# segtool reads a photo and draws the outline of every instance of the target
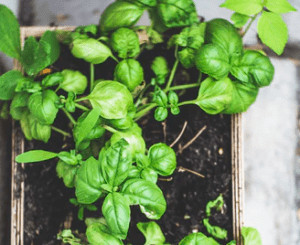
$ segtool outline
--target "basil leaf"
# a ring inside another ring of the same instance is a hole
[[[144,79],[144,73],[143,68],[138,61],[137,61],[133,59],[126,59],[122,61],[116,66],[114,73],[114,79],[119,82],[125,85],[130,90],[128,91],[133,91],[137,86],[141,84]]]
[[[33,150],[21,154],[16,157],[16,162],[21,163],[27,163],[40,162],[55,158],[56,156],[57,158],[57,153],[41,150]]]
[[[57,73],[53,73],[46,76],[42,81],[42,85],[45,87],[50,87],[55,86],[59,84],[63,81],[64,78],[61,72],[55,72]]]
[[[38,92],[42,90],[42,88],[40,84],[40,82],[36,82],[31,78],[27,77],[23,77],[19,79],[17,85],[15,89],[15,92],[23,92],[34,93]]]
[[[132,127],[134,122],[132,118],[128,115],[124,118],[120,119],[113,119],[109,120],[109,124],[115,128],[118,129],[124,130],[128,129]]]
[[[154,113],[154,116],[155,120],[159,121],[160,122],[165,120],[168,116],[168,111],[166,107],[165,107],[159,106],[161,107],[157,107]]]
[[[45,90],[42,92],[38,92],[30,96],[28,103],[28,107],[31,113],[40,123],[48,125],[54,124],[53,123],[56,117],[58,110],[56,104],[59,100],[59,99],[55,92],[51,90]]]
[[[117,52],[119,57],[124,59],[127,58],[132,58],[136,56],[140,53],[140,48],[139,39],[137,33],[132,30],[128,28],[121,28],[117,30],[112,34],[110,42],[112,47],[115,52]]]
[[[249,227],[242,227],[242,231],[241,231],[243,239],[245,245],[262,245],[262,241],[259,233],[256,229]]]
[[[52,64],[58,59],[60,52],[60,46],[56,36],[55,32],[50,31],[46,31],[41,38],[39,43],[34,37],[28,37],[25,41],[24,50],[23,48],[21,59],[24,68],[27,74],[31,76],[37,74],[41,71],[48,66]]]
[[[147,169],[142,170],[140,174],[140,177],[145,180],[149,181],[155,184],[156,184],[158,179],[158,175],[156,171],[150,168],[145,168]]]
[[[152,63],[151,68],[156,76],[156,81],[159,85],[163,85],[164,84],[169,73],[168,63],[167,62],[165,58],[161,56],[159,56],[155,58]]]
[[[135,4],[140,4],[141,6],[148,7],[153,7],[157,5],[157,0],[128,0],[126,1],[131,2]]]
[[[239,34],[236,29],[231,23],[224,19],[215,19],[208,22],[206,28],[206,34],[205,39],[206,43],[211,43],[216,45],[222,48],[224,52],[226,52],[229,59],[230,63],[237,57],[241,56],[243,52],[243,45],[241,36]]]
[[[164,213],[166,209],[166,202],[163,195],[162,191],[154,184],[152,182],[141,179],[128,179],[124,184],[121,191],[124,195],[129,200],[131,205],[139,205],[141,209],[142,213],[144,213],[148,219],[159,219]]]
[[[162,1],[159,1],[157,7],[154,9],[155,13],[152,13],[151,17],[153,18],[153,15],[156,15],[155,19],[156,18],[167,28],[188,26],[194,23],[198,23],[199,21],[195,6],[193,1],[191,0],[166,0]],[[156,28],[155,24],[153,26]]]
[[[108,226],[114,236],[120,239],[126,239],[129,227],[130,219],[130,208],[126,198],[121,195],[120,193],[114,192],[107,195],[103,203],[102,210],[103,216],[104,216]]]
[[[87,84],[88,83],[87,80],[86,76],[81,73],[82,72],[65,69],[61,73],[63,77],[63,79],[60,84],[60,88],[68,92],[72,92],[76,94],[82,94],[86,90]]]
[[[105,130],[101,127],[103,129],[100,132],[93,130],[97,124],[100,124],[99,117],[100,111],[96,108],[88,112],[83,113],[79,118],[78,117],[77,123],[74,128],[73,133],[76,144],[76,148],[81,148],[79,147],[82,142],[87,139],[95,139],[95,137],[101,137],[104,133]]]
[[[188,69],[194,67],[195,63],[195,57],[196,51],[193,49],[189,48],[185,48],[178,52],[178,58],[181,63],[182,64],[184,68]]]
[[[267,0],[265,4],[265,7],[272,12],[282,14],[282,13],[286,13],[294,11],[298,11],[286,0]]]
[[[249,21],[250,17],[251,16],[241,14],[236,12],[237,13],[235,13],[231,16],[231,20],[233,21],[235,27],[237,28],[241,28]]]
[[[208,78],[204,81],[203,81],[200,87],[198,97],[195,101],[195,105],[196,104],[203,110],[207,113],[210,114],[217,114],[221,112],[228,107],[232,100],[232,91],[233,89],[231,81],[229,78],[226,78],[221,80],[215,81],[211,78]]]
[[[95,108],[100,108],[100,114],[103,118],[108,119],[120,119],[126,117],[129,109],[133,103],[133,99],[131,94],[124,84],[114,81],[102,81],[95,86],[92,92],[88,97],[94,109]]]
[[[129,171],[130,166],[132,162],[132,158],[130,150],[129,145],[124,139],[122,139],[116,143],[112,144],[106,151],[105,153],[105,157],[101,163],[101,165],[102,175],[106,183],[112,186],[113,187],[117,187],[127,178]]]
[[[206,206],[206,216],[209,217],[211,216],[211,209],[216,209],[217,211],[221,211],[222,208],[224,204],[224,200],[222,194],[220,194],[215,200],[211,201],[208,202]]]
[[[137,5],[124,1],[116,1],[111,4],[106,8],[101,17],[100,22],[100,30],[105,33],[105,32],[109,32],[117,29],[123,27],[130,27],[134,25],[140,18],[142,15],[144,11],[144,9]]]
[[[165,237],[160,227],[157,223],[152,221],[153,222],[149,222],[145,223],[140,222],[137,224],[137,228],[141,231],[144,236],[146,240],[145,245],[153,245],[151,244],[160,245],[164,245],[165,241]]]
[[[224,7],[228,9],[232,10],[241,14],[248,15],[254,15],[262,11],[263,7],[262,1],[260,0],[250,0],[252,1],[246,0],[226,0],[225,3],[221,4],[220,7]]]
[[[226,230],[222,228],[217,226],[213,226],[209,223],[209,219],[208,218],[204,218],[206,219],[203,219],[203,223],[206,228],[208,233],[210,234],[214,237],[218,239],[224,240],[227,239],[227,230]]]
[[[93,245],[122,245],[123,243],[117,238],[113,236],[106,225],[99,223],[91,223],[93,224],[89,225],[86,231],[86,235],[89,242],[90,243]]]
[[[285,23],[280,14],[273,13],[264,11],[258,21],[258,26],[257,24],[259,38],[260,38],[262,42],[273,50],[276,54],[281,55],[283,52],[286,44],[288,40],[288,29]]]
[[[59,160],[56,167],[57,176],[60,178],[62,178],[64,183],[67,188],[73,188],[75,185],[75,178],[77,173],[78,167],[74,165],[70,165],[61,160]]]
[[[77,177],[75,185],[76,190],[75,192],[78,202],[84,204],[89,204],[93,203],[99,199],[102,194],[102,192],[101,185],[104,184],[104,180],[101,173],[101,163],[91,156],[89,159],[82,163],[82,164],[78,170],[77,175]]]
[[[72,44],[72,48],[71,51],[74,57],[81,59],[83,59],[87,62],[94,64],[99,64],[105,62],[108,58],[112,56],[112,54],[110,48],[104,44],[92,38],[84,39],[79,38],[75,40],[74,40]]]
[[[149,150],[148,156],[150,160],[150,166],[154,169],[155,169],[157,173],[163,176],[168,176],[172,174],[176,168],[177,163],[176,160],[176,155],[173,149],[167,145],[163,143],[157,143],[159,144],[152,145]]]
[[[213,239],[214,238],[209,238],[202,233],[200,232],[198,233],[194,233],[187,236],[182,240],[180,241],[179,245],[197,245],[201,244],[210,245],[218,245],[220,244]]]
[[[20,27],[17,19],[14,15],[10,9],[9,9],[4,5],[0,4],[0,34],[1,32],[0,39],[0,51],[13,58],[20,59],[21,52],[20,35]]]
[[[13,98],[12,102],[10,106],[10,113],[13,119],[18,120],[20,120],[21,119],[24,112],[26,110],[28,101],[30,94],[29,94],[25,92],[20,92],[22,93],[16,93],[14,97]]]
[[[12,70],[5,73],[1,76],[0,77],[0,100],[10,100],[13,98],[18,81],[19,80],[23,78],[23,76],[21,72],[16,70]]]
[[[229,72],[231,67],[229,63],[229,58],[226,52],[220,47],[216,45],[212,44],[207,44],[200,48],[197,53],[196,56],[195,61],[196,59],[196,65],[197,69],[206,74],[216,79],[221,79],[227,76]]]
[[[110,140],[111,144],[114,144],[122,139],[126,140],[129,144],[129,148],[133,159],[134,161],[136,154],[140,153],[144,154],[146,149],[146,145],[144,140],[141,134],[137,130],[138,125],[135,125],[129,129],[122,131],[117,132],[113,134]]]
[[[251,83],[257,87],[261,87],[270,85],[271,81],[273,80],[274,72],[274,68],[268,57],[264,55],[257,51],[247,50],[239,62],[231,68],[231,74],[241,81],[245,83]]]

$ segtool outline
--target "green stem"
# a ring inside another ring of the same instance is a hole
[[[151,85],[152,84],[147,84],[143,90],[141,92],[135,104],[135,107],[138,107],[142,100],[143,96],[147,90]]]
[[[60,129],[53,126],[51,126],[51,128],[52,130],[57,132],[64,136],[68,137],[72,137],[71,136],[68,132],[65,131]]]
[[[104,128],[108,131],[112,133],[116,133],[119,132],[115,129],[107,125],[103,125],[102,127]]]
[[[251,20],[247,26],[243,34],[242,35],[243,38],[248,31],[253,23],[257,17],[259,13],[257,14],[255,16],[251,17]]]
[[[94,70],[94,64],[91,63],[90,66],[90,91],[91,93],[94,87],[94,82],[95,70],[94,72],[95,68]]]
[[[139,119],[145,115],[150,111],[158,105],[155,103],[151,103],[151,104],[142,110],[136,113],[135,117],[135,121],[139,120]]]
[[[179,61],[177,58],[172,69],[168,82],[166,86],[165,90],[169,90],[170,87],[172,83],[177,69],[179,62]]]
[[[82,97],[77,99],[76,98],[75,102],[79,102],[83,101],[88,100],[88,97]]]
[[[192,83],[194,84],[189,84],[174,86],[169,88],[169,90],[165,90],[165,92],[169,91],[182,90],[192,88],[198,87],[201,85],[198,83]]]
[[[89,111],[90,109],[80,104],[76,103],[75,106],[76,107],[84,111]]]
[[[178,106],[188,105],[195,104],[196,100],[190,100],[188,101],[184,101],[178,104]]]
[[[113,55],[111,55],[111,58],[114,60],[118,63],[119,63],[119,60]]]
[[[72,123],[74,125],[76,125],[76,121],[68,111],[64,108],[62,108],[62,110]]]

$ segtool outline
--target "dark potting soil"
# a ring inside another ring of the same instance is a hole
[[[152,114],[139,121],[148,147],[159,142],[165,142],[170,145],[179,134],[185,121],[187,121],[187,127],[179,142],[174,146],[174,150],[178,152],[178,165],[204,175],[205,179],[188,172],[181,172],[175,171],[171,179],[164,177],[158,181],[167,201],[167,210],[162,219],[158,221],[169,243],[176,244],[185,236],[192,232],[200,231],[208,235],[202,221],[205,216],[205,207],[208,201],[213,200],[222,193],[225,201],[224,209],[220,212],[213,212],[209,223],[219,226],[228,230],[228,240],[219,242],[224,244],[232,239],[233,228],[232,222],[231,141],[231,125],[230,116],[226,115],[209,116],[195,106],[187,106],[182,109],[180,116],[168,116],[165,126],[154,120]],[[56,239],[56,234],[65,227],[84,233],[85,229],[84,221],[77,221],[77,214],[78,208],[69,203],[69,199],[74,197],[74,189],[67,189],[61,180],[56,177],[56,161],[49,161],[44,163],[32,164],[27,164],[24,171],[25,183],[25,222],[24,226],[25,238],[25,245],[46,245],[61,244]],[[79,70],[88,76],[89,65],[82,61],[73,58],[67,47],[62,46],[62,57],[53,65],[53,70],[70,69]],[[26,143],[26,150],[33,149],[45,149],[56,152],[62,149],[67,150],[72,149],[72,144],[63,140],[61,136],[54,131],[48,145],[35,141]],[[127,242],[136,245],[144,245],[144,238],[136,227],[137,222],[147,222],[145,216],[140,212],[138,207],[132,207],[132,218]],[[96,66],[96,78],[101,77],[107,79],[112,79],[114,63],[110,61],[105,67]],[[61,113],[54,125],[68,131],[68,121]],[[206,127],[202,134],[188,147],[180,153],[179,149],[192,139],[205,125]],[[139,58],[141,62],[146,65],[153,60],[154,52],[151,52]],[[86,217],[93,216],[101,217],[101,201],[97,203],[98,212],[86,212]],[[159,50],[159,54],[167,57],[169,51]],[[196,96],[197,91],[191,90],[189,96]],[[179,78],[182,74],[179,69]],[[193,77],[193,70],[190,75]]]

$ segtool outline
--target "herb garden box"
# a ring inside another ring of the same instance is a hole
[[[11,205],[11,245],[24,245],[29,244],[30,238],[27,233],[39,236],[40,231],[36,224],[29,224],[26,218],[38,211],[34,205],[31,207],[29,202],[26,198],[26,193],[30,192],[28,182],[34,182],[34,178],[38,180],[36,184],[39,185],[39,175],[43,176],[43,171],[49,171],[44,168],[40,169],[40,167],[34,164],[30,165],[20,164],[15,161],[16,156],[33,147],[33,145],[25,141],[19,125],[13,122],[12,141],[12,183],[11,196],[12,200]],[[231,223],[232,227],[232,234],[229,234],[230,237],[236,239],[237,244],[241,244],[241,240],[240,231],[243,224],[243,173],[242,150],[242,129],[241,114],[229,115],[225,121],[222,116],[213,119],[207,118],[208,122],[216,119],[216,126],[222,119],[227,126],[224,129],[229,136],[229,142],[230,146],[227,147],[227,154],[231,160],[231,178],[230,183],[231,187],[230,194],[232,203],[227,203],[229,209],[232,207],[232,210],[227,211],[232,217]],[[21,39],[23,44],[25,39],[29,36],[39,37],[47,30],[61,29],[62,30],[73,30],[75,27],[61,27],[57,28],[43,27],[23,27],[21,30]],[[56,191],[50,188],[51,193],[36,194],[35,197],[38,198],[40,194],[42,200],[40,205],[47,205],[47,198],[49,201],[48,211],[53,204],[51,197],[57,195]],[[72,219],[72,214],[67,213],[63,219],[65,221],[58,225],[60,229],[71,227]],[[222,151],[226,151],[226,147],[223,149],[208,149],[214,154],[223,155]],[[47,220],[54,218],[52,217],[46,217],[38,222],[46,222],[40,226],[53,224]],[[32,172],[34,168],[38,168],[38,172],[30,176],[26,170],[29,166]],[[15,62],[15,67],[20,70],[22,69],[19,63]],[[33,243],[33,237],[30,244],[42,244],[37,242]],[[54,241],[44,244],[57,244]],[[67,206],[68,204],[68,198],[64,198]],[[52,170],[53,179],[57,178]],[[197,212],[200,210],[193,210],[190,215],[193,215],[193,212]],[[45,192],[48,192],[48,186],[45,186]],[[44,214],[35,213],[36,217]],[[216,135],[213,137],[222,137],[222,135]],[[147,133],[150,138],[152,133]],[[203,181],[200,177],[197,181]],[[39,204],[39,199],[35,201]],[[199,130],[199,127],[193,130]],[[180,173],[184,175],[189,173]],[[144,37],[140,37],[141,41]],[[197,141],[201,141],[201,137]],[[25,214],[29,212],[31,214]],[[47,184],[46,182],[42,184]],[[50,185],[53,183],[48,183]]]

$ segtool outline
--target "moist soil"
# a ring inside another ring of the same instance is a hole
[[[199,231],[208,235],[202,221],[205,216],[205,207],[208,201],[213,200],[221,193],[226,201],[222,212],[213,211],[210,221],[211,224],[219,226],[228,230],[228,240],[219,242],[224,245],[233,238],[232,215],[231,145],[231,121],[229,115],[208,115],[195,106],[184,106],[179,116],[169,116],[165,123],[160,123],[154,120],[152,112],[138,123],[143,127],[143,135],[148,147],[159,142],[164,142],[170,145],[180,133],[186,120],[187,127],[179,142],[173,147],[177,154],[179,166],[192,170],[205,176],[205,179],[189,172],[181,172],[175,171],[171,178],[160,178],[158,184],[162,189],[167,202],[167,211],[158,222],[166,236],[166,242],[177,245],[181,239],[190,233]],[[77,216],[78,208],[69,203],[69,199],[74,197],[74,189],[66,188],[61,179],[56,178],[56,161],[49,161],[44,163],[32,164],[27,164],[23,173],[19,173],[25,178],[25,221],[24,225],[25,239],[25,245],[44,245],[61,244],[56,239],[56,234],[64,228],[70,228],[81,233],[85,233],[85,226],[83,221],[78,221]],[[61,57],[52,68],[54,72],[63,69],[70,69],[79,70],[89,77],[89,64],[73,58],[66,46],[62,46],[62,53]],[[68,150],[74,147],[71,142],[67,141],[54,131],[48,145],[36,141],[26,142],[26,150],[35,149],[46,149],[52,151]],[[147,222],[145,216],[140,212],[138,207],[132,207],[132,218],[128,238],[126,242],[135,245],[144,245],[144,238],[136,227],[137,222]],[[160,46],[156,52],[145,52],[139,59],[144,67],[148,67],[157,53],[166,57],[173,57],[171,52]],[[112,80],[114,61],[108,61],[105,66],[96,66],[96,76]],[[187,78],[196,79],[196,72],[192,69],[188,74],[179,68],[175,83],[179,84]],[[67,119],[63,114],[59,114],[54,126],[70,131]],[[98,212],[85,211],[85,217],[99,217],[101,213],[101,201],[97,202]],[[182,151],[179,150],[194,137],[205,125],[206,127],[202,134],[188,147]],[[192,89],[182,97],[194,98],[198,92]]]

